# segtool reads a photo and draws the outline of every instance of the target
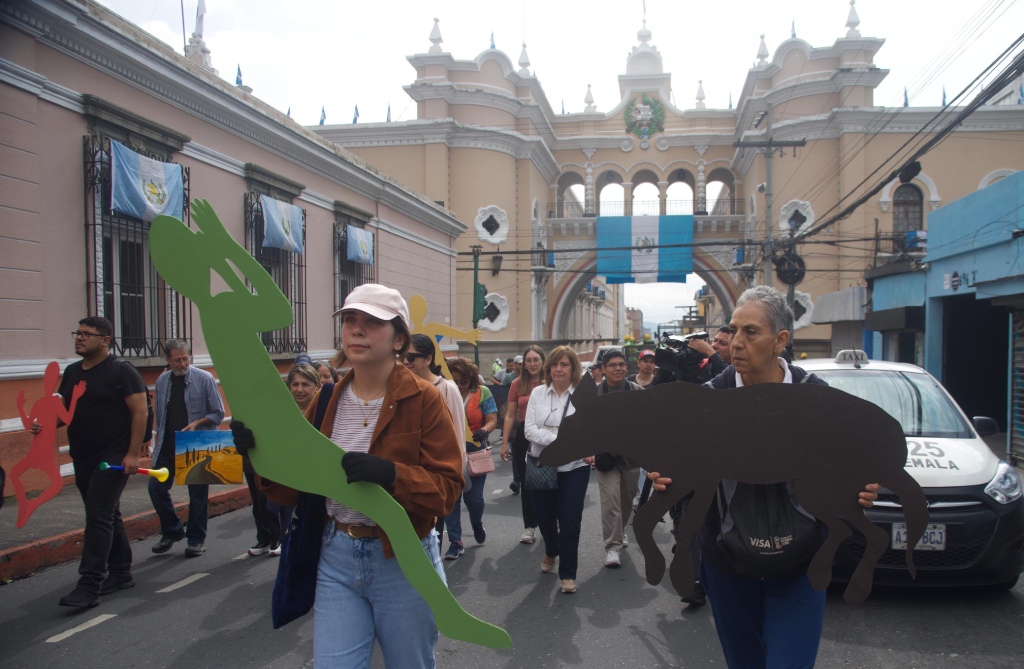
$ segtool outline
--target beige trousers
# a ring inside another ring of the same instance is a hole
[[[602,528],[605,550],[621,550],[625,531],[632,508],[632,503],[638,489],[639,467],[627,468],[621,462],[607,472],[597,472],[600,496]]]

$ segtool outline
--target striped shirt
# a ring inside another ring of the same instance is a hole
[[[339,401],[331,438],[333,442],[348,452],[368,453],[372,437],[383,403],[383,396],[366,404],[355,395],[350,384],[345,388]],[[326,502],[326,510],[329,517],[334,520],[345,524],[366,525],[376,525],[368,517],[340,503],[328,498]],[[345,475],[343,470],[340,475]]]

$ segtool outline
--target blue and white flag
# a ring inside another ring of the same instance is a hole
[[[322,106],[321,114],[320,117],[319,121],[319,125],[323,126],[326,120],[325,107]]]
[[[357,123],[359,116],[360,116],[358,108],[358,107],[357,103],[355,106],[353,119],[352,122],[353,124]]]
[[[391,113],[390,104],[389,104],[387,109],[387,113],[386,122],[390,123],[391,121]]]
[[[160,215],[168,215],[181,219],[184,206],[182,169],[180,165],[160,162],[138,154],[117,141],[111,140],[111,172],[112,176],[111,209],[150,222]]]
[[[373,265],[373,234],[368,230],[349,225],[346,226],[347,244],[347,260],[368,265]]]
[[[236,86],[241,86],[243,85],[242,74],[240,68],[240,63],[237,67],[236,82]]]
[[[301,208],[269,197],[261,194],[260,199],[263,211],[264,225],[264,237],[262,243],[263,248],[276,248],[299,254],[303,254],[303,213]]]
[[[597,229],[597,274],[605,276],[609,284],[623,283],[685,282],[688,274],[693,271],[692,247],[694,220],[692,215],[668,216],[598,217],[596,221]]]
[[[1019,93],[1017,103],[1019,105],[1024,105],[1024,82],[1019,87]]]

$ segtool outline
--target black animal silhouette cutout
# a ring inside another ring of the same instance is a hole
[[[662,384],[640,393],[613,393],[598,397],[593,380],[586,374],[571,397],[575,412],[562,420],[557,439],[542,451],[541,462],[553,466],[605,451],[627,456],[645,468],[674,480],[664,493],[654,493],[633,519],[635,533],[644,557],[648,584],[657,585],[664,575],[665,561],[652,536],[658,521],[675,502],[692,492],[693,497],[679,528],[678,545],[670,570],[671,583],[682,596],[690,594],[695,582],[688,548],[714,499],[720,481],[726,478],[752,484],[769,484],[792,480],[795,501],[827,526],[830,534],[811,562],[807,573],[814,588],[825,589],[831,580],[832,562],[837,548],[852,532],[843,517],[866,537],[866,549],[843,595],[848,602],[862,602],[870,593],[874,566],[888,546],[889,536],[865,517],[857,498],[867,484],[880,483],[901,497],[911,546],[922,537],[929,517],[924,492],[904,468],[908,452],[901,424],[876,405],[829,386],[813,384],[760,384],[743,388],[714,391],[687,383]],[[907,551],[907,567],[914,576],[913,551]]]

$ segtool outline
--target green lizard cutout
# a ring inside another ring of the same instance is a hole
[[[366,483],[348,484],[340,465],[340,448],[306,421],[288,392],[258,333],[287,327],[292,321],[291,306],[265,269],[229,235],[208,201],[195,199],[190,206],[198,231],[193,231],[177,219],[163,215],[154,219],[150,231],[150,251],[154,265],[167,284],[192,301],[199,310],[204,336],[232,410],[253,430],[260,447],[250,452],[254,468],[267,478],[292,488],[327,496],[371,518],[387,533],[403,573],[431,608],[439,631],[450,638],[493,648],[509,648],[512,640],[505,630],[475,618],[462,608],[435,570],[403,507],[379,485]],[[212,295],[210,275],[214,272],[227,284],[228,290]],[[238,273],[250,282],[248,288]]]

